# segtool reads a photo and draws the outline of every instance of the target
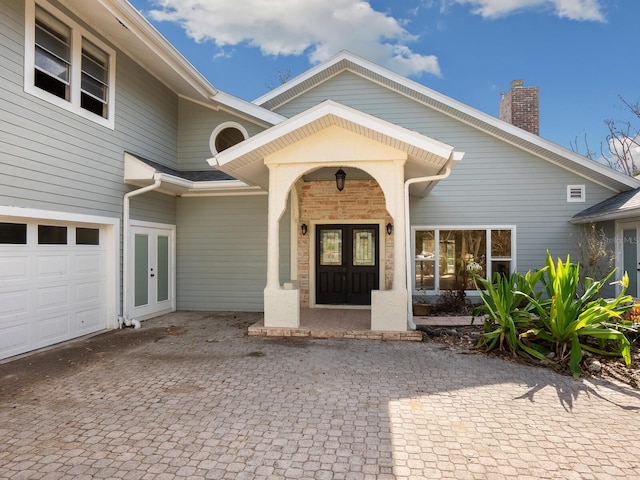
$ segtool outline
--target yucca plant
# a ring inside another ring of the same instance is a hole
[[[535,307],[528,299],[538,299],[540,295],[535,293],[535,287],[544,273],[544,269],[533,273],[529,271],[525,276],[515,272],[508,277],[496,273],[492,282],[478,275],[474,275],[474,281],[482,302],[473,312],[474,316],[479,315],[485,315],[485,330],[478,345],[489,351],[494,349],[507,350],[514,354],[537,359],[545,359],[544,352],[523,340],[522,334],[530,329],[532,325],[532,318],[535,313]]]
[[[626,294],[628,283],[628,277],[626,273],[620,281],[622,288],[616,299],[604,299],[598,297],[600,290],[613,275],[615,270],[599,281],[587,278],[585,282],[585,290],[582,295],[578,295],[579,279],[579,264],[571,263],[569,255],[565,263],[559,258],[556,266],[549,252],[547,252],[545,275],[542,279],[548,297],[543,301],[523,291],[539,315],[539,327],[529,332],[542,340],[550,342],[559,363],[565,364],[568,358],[569,367],[575,378],[581,374],[580,365],[585,350],[604,355],[622,356],[628,367],[631,361],[630,344],[624,333],[610,326],[609,319],[620,318],[622,313],[632,307],[632,297]],[[607,352],[604,348],[607,341],[613,341],[618,344],[616,350]],[[597,340],[598,348],[586,343],[580,337],[590,337]]]

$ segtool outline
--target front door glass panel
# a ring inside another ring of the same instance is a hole
[[[352,261],[354,266],[375,266],[376,253],[375,250],[375,229],[353,229],[353,254]]]
[[[320,254],[320,264],[324,266],[331,266],[342,265],[342,229],[329,229],[325,230],[321,230],[320,245],[321,249]]]

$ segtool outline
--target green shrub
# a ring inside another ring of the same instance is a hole
[[[535,287],[544,273],[544,269],[533,273],[529,272],[524,276],[518,273],[512,273],[509,277],[495,273],[493,282],[477,275],[473,277],[482,302],[474,311],[474,316],[485,315],[484,332],[478,345],[489,351],[494,349],[507,350],[516,355],[539,359],[544,359],[545,355],[535,346],[528,343],[521,336],[522,332],[528,331],[532,325],[532,319],[535,312],[535,306],[528,299],[537,299],[540,295],[535,293]]]
[[[538,327],[530,333],[540,340],[550,342],[559,362],[564,365],[568,358],[568,366],[575,377],[579,376],[581,372],[579,365],[583,356],[583,350],[591,351],[599,354],[622,356],[628,367],[631,361],[629,341],[622,332],[610,326],[609,319],[620,318],[622,313],[632,307],[632,297],[625,294],[628,286],[628,277],[626,273],[620,282],[622,288],[620,294],[614,299],[599,298],[599,292],[616,270],[611,271],[605,278],[597,282],[589,278],[585,279],[585,292],[579,297],[578,292],[580,279],[579,275],[580,265],[571,263],[569,255],[564,263],[560,258],[555,266],[551,256],[547,251],[547,263],[542,281],[545,287],[546,299],[542,300],[523,291],[539,316]],[[613,341],[618,345],[612,353],[604,349],[607,341]],[[581,337],[591,337],[597,341],[599,348],[585,343]]]

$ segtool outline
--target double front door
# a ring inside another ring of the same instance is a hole
[[[316,225],[316,304],[351,305],[371,305],[371,291],[379,288],[379,225]]]

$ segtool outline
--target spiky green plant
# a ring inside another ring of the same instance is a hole
[[[632,307],[632,297],[626,294],[628,283],[628,277],[626,273],[619,282],[622,288],[618,296],[613,299],[599,298],[599,292],[616,270],[610,273],[603,279],[597,282],[589,278],[585,279],[585,292],[578,296],[579,280],[579,264],[571,263],[569,255],[564,263],[560,258],[555,265],[549,252],[547,252],[545,275],[542,279],[546,292],[546,300],[541,300],[526,292],[522,292],[534,307],[539,316],[539,326],[530,332],[540,339],[550,342],[559,363],[565,364],[568,358],[568,366],[575,377],[581,374],[580,363],[583,357],[583,350],[605,355],[621,356],[629,367],[631,361],[630,344],[624,333],[611,327],[608,321],[613,318],[620,318],[622,313]],[[583,337],[590,337],[597,340],[599,347],[595,347],[584,342]],[[604,350],[606,341],[613,341],[618,347],[613,351]]]
[[[482,302],[474,311],[474,315],[485,315],[485,330],[478,345],[489,351],[494,349],[507,350],[516,355],[538,359],[546,359],[543,350],[523,339],[522,334],[532,328],[532,319],[535,312],[535,306],[528,299],[538,299],[540,295],[535,292],[535,287],[544,273],[544,269],[536,272],[528,272],[524,276],[516,272],[512,273],[509,277],[496,274],[493,282],[474,274],[474,281]]]

